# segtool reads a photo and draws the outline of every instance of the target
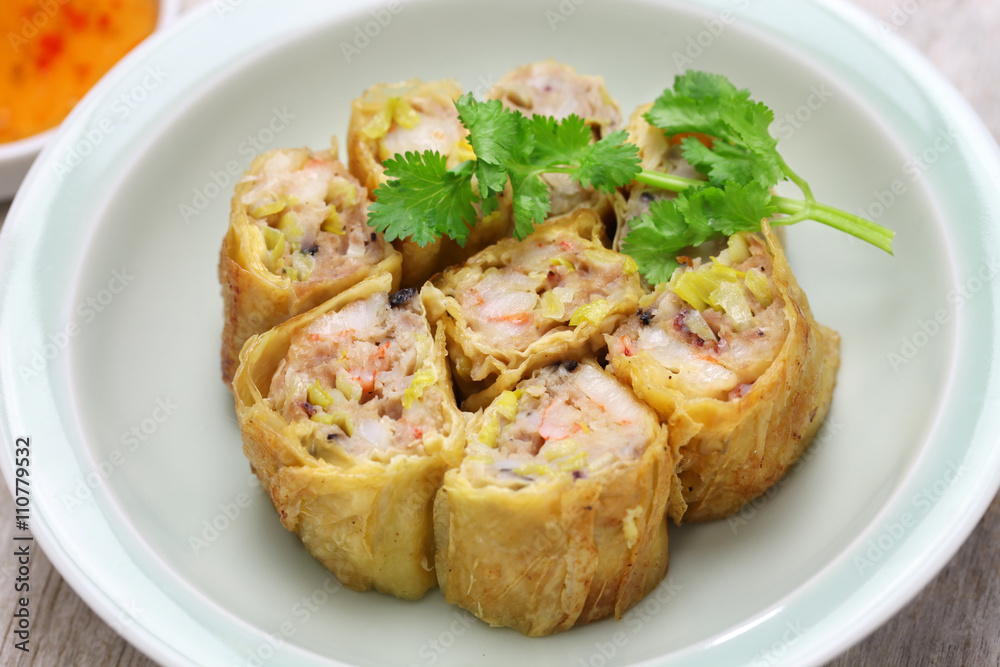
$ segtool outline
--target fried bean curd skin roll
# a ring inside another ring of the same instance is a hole
[[[583,119],[591,129],[596,140],[622,127],[622,116],[619,106],[607,91],[602,77],[579,74],[573,67],[551,60],[519,66],[507,74],[487,93],[487,98],[500,100],[508,109],[517,110],[526,115],[545,115],[560,120],[574,114]],[[551,216],[557,216],[585,207],[597,210],[603,216],[611,213],[612,197],[591,188],[585,188],[565,174],[546,174],[541,177],[549,186],[551,194]]]
[[[235,187],[229,226],[220,253],[219,275],[224,299],[224,327],[222,337],[222,375],[228,385],[236,370],[240,350],[247,339],[312,308],[378,272],[389,272],[398,286],[401,256],[366,224],[369,201],[367,193],[336,158],[336,144],[332,150],[315,153],[307,149],[279,149],[259,155]]]
[[[764,220],[762,234],[735,234],[716,258],[690,260],[675,271],[670,281],[640,300],[641,309],[608,337],[610,369],[648,403],[668,426],[677,468],[676,489],[671,498],[670,515],[676,522],[709,520],[728,517],[779,480],[799,457],[818,430],[830,406],[839,362],[839,334],[815,322],[806,297],[793,275],[777,239]]]
[[[500,396],[470,419],[467,428],[467,455],[460,467],[448,471],[435,503],[436,570],[444,597],[493,625],[512,627],[529,636],[543,636],[613,615],[618,619],[663,579],[669,561],[665,512],[673,469],[665,432],[654,413],[627,388],[592,360],[552,363]]]
[[[603,247],[604,227],[594,211],[584,209],[549,222],[524,240],[505,239],[472,257],[465,264],[446,270],[423,288],[422,295],[431,320],[442,322],[448,341],[448,354],[457,385],[465,397],[463,408],[477,410],[536,369],[558,359],[581,358],[604,348],[604,336],[635,311],[642,289],[634,260]]]
[[[418,598],[435,585],[432,511],[434,496],[447,469],[460,463],[464,449],[463,416],[457,408],[444,359],[443,331],[433,337],[415,289],[389,293],[393,278],[380,273],[309,312],[248,341],[234,383],[237,413],[246,455],[287,529],[297,534],[307,549],[347,586],[356,590],[374,589],[405,599]]]
[[[374,198],[377,187],[387,180],[382,163],[397,154],[430,150],[444,155],[448,168],[476,157],[467,139],[467,131],[460,121],[454,102],[463,92],[454,80],[426,82],[413,79],[401,83],[376,85],[353,101],[348,134],[349,168]],[[510,194],[509,189],[499,197],[500,208],[485,218],[481,217],[471,228],[470,237],[463,247],[450,238],[441,239],[423,248],[407,239],[394,242],[403,257],[402,286],[419,286],[435,273],[452,264],[460,262],[482,249],[509,234],[512,224]]]
[[[638,147],[641,168],[645,170],[674,174],[688,178],[703,179],[702,175],[683,158],[680,141],[684,135],[669,138],[658,128],[648,123],[643,116],[653,105],[649,103],[641,106],[631,114],[627,128],[629,141]],[[651,204],[658,199],[677,197],[677,193],[652,187],[638,182],[634,182],[614,196],[614,210],[618,225],[612,248],[618,250],[621,246],[621,241],[629,230],[628,221],[647,212]],[[703,141],[711,141],[709,137],[703,137]]]

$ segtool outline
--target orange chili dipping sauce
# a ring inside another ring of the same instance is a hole
[[[0,144],[22,139],[58,125],[71,109],[108,69],[154,30],[159,6],[157,0],[0,0],[0,38],[4,43],[0,48]]]

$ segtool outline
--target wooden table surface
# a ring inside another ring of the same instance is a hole
[[[872,635],[832,662],[830,666],[960,665],[972,667],[1000,665],[1000,496],[996,498],[967,542],[948,565],[924,591]],[[852,0],[855,4],[873,14],[928,57],[972,104],[993,134],[1000,141],[1000,3],[995,0]],[[3,549],[0,566],[0,665],[23,667],[62,666],[85,667],[95,666],[148,667],[156,665],[89,610],[39,550],[31,562],[32,652],[26,654],[14,648],[12,616],[16,602],[12,579],[16,569],[11,549]],[[13,545],[13,502],[5,486],[0,493],[0,544]],[[8,206],[0,202],[0,222]]]

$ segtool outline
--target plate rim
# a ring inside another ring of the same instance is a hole
[[[992,489],[993,493],[975,495],[972,510],[952,525],[951,537],[936,553],[931,566],[911,563],[920,583],[906,586],[904,595],[891,595],[895,589],[883,589],[892,600],[888,604],[884,599],[870,606],[869,622],[852,626],[853,634],[837,645],[823,644],[829,650],[807,658],[812,663],[833,657],[875,630],[882,622],[896,613],[926,585],[952,558],[978,523],[1000,485],[1000,465],[991,470],[993,476],[981,476],[981,488]],[[1000,165],[1000,152],[993,137],[965,101],[922,56],[896,36],[888,36],[881,50],[889,56],[893,64],[912,75],[919,74],[923,84],[940,94],[935,100],[948,111],[947,116],[964,119],[963,132],[985,141],[980,147],[996,165]],[[26,181],[24,191],[31,191],[55,147],[79,130],[87,110],[128,71],[180,31],[203,18],[213,8],[207,4],[186,15],[173,27],[159,34],[128,56],[106,80],[102,81],[69,118],[60,132],[33,167]],[[46,522],[42,520],[43,529],[36,534],[47,555],[67,581],[100,617],[114,627],[113,611],[118,610],[107,593],[74,563]],[[141,624],[133,624],[120,632],[147,655],[158,659],[175,660],[178,656],[171,647]],[[849,28],[871,37],[873,33],[872,18],[854,7],[832,0],[811,0],[812,5],[827,9],[842,19]],[[842,554],[773,606],[744,622],[741,626],[754,626],[773,615],[773,608],[783,608],[791,599],[804,594],[810,584],[835,567],[865,536],[864,530],[851,545],[845,546]],[[0,274],[9,269],[5,256],[12,252],[9,248],[10,227],[20,224],[20,211],[27,197],[17,197],[0,235]],[[878,525],[884,517],[892,513],[892,498],[899,494],[906,484],[901,480],[898,487],[869,525]],[[12,476],[11,461],[2,457],[0,464],[9,487]],[[5,430],[0,437],[8,449],[12,449],[14,432]],[[706,0],[695,6],[687,6],[686,11],[700,11],[717,2]],[[368,0],[345,12],[356,13],[378,3]],[[335,20],[333,10],[320,11],[325,25]],[[941,398],[942,405],[953,388],[954,368],[949,373],[949,389]],[[992,361],[989,384],[996,385],[996,362]],[[698,652],[702,648],[696,644],[677,653]],[[0,408],[0,415],[9,416],[6,401]],[[10,385],[9,377],[2,385],[4,396]],[[0,308],[3,303],[4,288],[0,288]],[[667,656],[660,656],[646,664],[654,664]],[[658,3],[668,5],[678,3],[665,0]]]

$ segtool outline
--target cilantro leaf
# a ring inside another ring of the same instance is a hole
[[[512,204],[515,224],[513,234],[516,239],[523,239],[532,233],[536,222],[542,222],[547,218],[550,211],[550,198],[547,184],[541,177],[541,172],[511,173],[511,182],[513,194]]]
[[[504,190],[508,177],[508,163],[512,160],[511,147],[517,143],[521,128],[519,112],[512,113],[506,112],[501,102],[497,99],[479,103],[472,96],[470,92],[455,101],[461,122],[469,131],[469,141],[476,155],[475,173],[478,183],[483,216],[488,215],[499,207],[496,195]]]
[[[676,256],[682,248],[696,243],[703,230],[696,230],[689,226],[679,208],[676,199],[659,199],[651,205],[649,211],[629,222],[630,229],[622,242],[622,251],[633,258],[637,263],[643,276],[652,284],[667,282],[678,264]]]
[[[646,120],[669,135],[694,132],[710,135],[716,140],[711,148],[696,145],[693,138],[682,139],[684,155],[699,171],[708,175],[712,184],[721,185],[730,180],[743,184],[754,180],[766,187],[772,187],[780,181],[792,176],[776,149],[777,140],[770,135],[769,128],[774,119],[773,112],[764,105],[750,99],[750,91],[737,89],[723,76],[690,71],[675,80],[674,90],[665,90],[645,115]]]
[[[648,212],[630,222],[630,230],[623,240],[623,251],[635,259],[644,277],[653,284],[667,281],[677,265],[676,255],[684,248],[701,244],[712,238],[731,235],[741,231],[759,231],[761,220],[774,215],[776,211],[770,191],[754,181],[744,186],[730,182],[723,188],[708,186],[682,191],[675,199],[659,199],[652,204]]]
[[[753,182],[744,186],[734,183],[728,183],[724,188],[712,187],[681,193],[678,199],[686,221],[694,229],[710,229],[709,236],[728,236],[740,231],[759,231],[762,218],[773,216],[777,209],[771,204],[771,196],[769,191],[758,184]]]
[[[782,179],[783,174],[777,164],[770,160],[761,160],[759,156],[742,147],[718,141],[710,149],[697,139],[690,136],[681,140],[683,157],[699,171],[707,175],[711,184],[721,186],[730,181],[741,183],[757,182],[767,189]]]
[[[576,115],[571,115],[560,121],[548,116],[536,115],[527,119],[527,130],[532,133],[535,142],[531,154],[538,164],[550,166],[575,164],[582,152],[589,147],[592,136],[591,131],[582,118]]]
[[[583,150],[579,158],[579,167],[570,175],[585,187],[591,187],[612,195],[617,187],[631,182],[640,171],[640,163],[637,146],[627,142],[627,132],[620,130],[611,133]]]
[[[760,220],[782,213],[791,216],[775,222],[786,225],[810,218],[853,235],[891,253],[892,231],[834,207],[816,202],[807,183],[786,165],[768,128],[775,118],[771,110],[720,75],[690,71],[675,79],[673,89],[664,90],[644,117],[670,136],[689,133],[713,137],[709,147],[693,136],[681,139],[682,155],[707,178],[709,182],[639,168],[638,147],[627,142],[627,133],[618,130],[594,143],[591,130],[578,115],[558,121],[550,117],[527,117],[495,100],[480,102],[467,93],[456,101],[460,121],[465,125],[476,158],[447,170],[445,157],[433,152],[408,152],[385,161],[386,175],[391,179],[376,190],[377,201],[370,208],[368,224],[384,233],[388,240],[409,238],[422,246],[446,235],[464,245],[478,217],[476,203],[484,216],[499,208],[499,196],[510,182],[513,198],[514,236],[523,239],[550,214],[551,196],[544,173],[563,173],[583,185],[609,194],[633,181],[680,194],[675,198],[655,201],[647,213],[630,222],[630,231],[623,241],[623,251],[634,258],[644,276],[653,283],[667,281],[677,265],[676,254],[686,247],[699,245],[711,238],[760,229]],[[787,177],[799,187],[805,199],[791,199],[772,195],[769,189]]]
[[[376,202],[371,205],[368,223],[383,233],[387,241],[408,238],[422,247],[444,236],[449,236],[463,246],[469,236],[469,226],[475,223],[478,215],[474,206],[476,197],[472,187],[473,167],[472,162],[465,162],[453,169],[447,169],[445,157],[436,152],[424,151],[423,153],[409,152],[384,161],[385,175],[391,179],[377,188],[375,192]]]

